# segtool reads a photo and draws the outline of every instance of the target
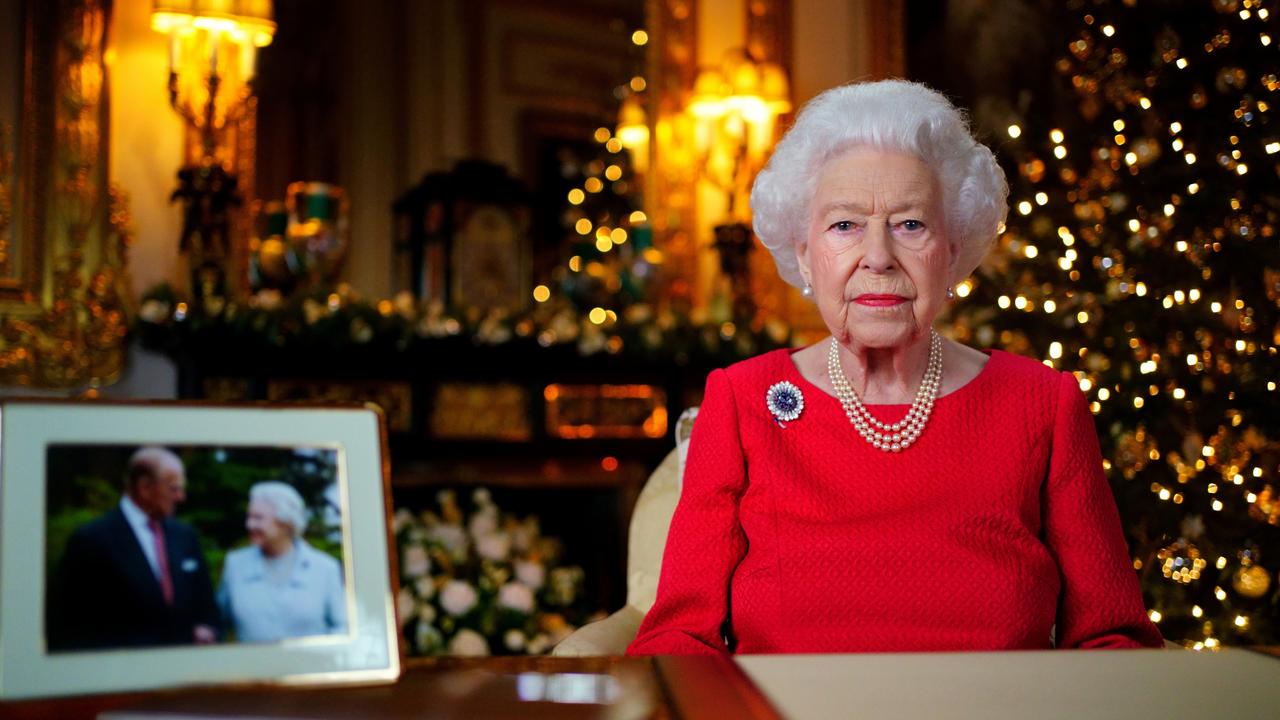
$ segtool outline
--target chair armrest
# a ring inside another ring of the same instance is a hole
[[[627,647],[635,638],[645,613],[627,604],[620,610],[602,620],[581,627],[556,645],[551,654],[555,656],[615,656],[624,655]]]

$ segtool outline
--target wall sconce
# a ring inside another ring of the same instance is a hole
[[[696,145],[701,158],[704,177],[728,194],[728,214],[732,220],[745,220],[745,201],[751,182],[773,144],[774,129],[777,117],[792,110],[789,82],[785,71],[776,63],[756,62],[743,48],[727,51],[719,67],[702,69],[698,74],[687,108],[696,122]]]
[[[784,70],[775,63],[755,61],[746,50],[738,48],[726,52],[719,66],[700,70],[686,108],[694,123],[694,140],[701,177],[726,194],[723,221],[712,227],[714,238],[712,245],[719,253],[720,271],[710,308],[713,314],[726,321],[749,322],[755,317],[756,308],[751,289],[749,254],[753,247],[748,204],[751,183],[773,145],[777,117],[791,111],[789,80]],[[714,217],[718,210],[708,208],[709,217]]]
[[[193,300],[198,304],[227,295],[227,269],[236,247],[234,214],[243,201],[226,130],[239,124],[250,104],[258,48],[270,45],[276,31],[272,0],[153,0],[151,28],[169,36],[169,104],[185,121],[188,131],[186,166],[178,172],[179,185],[170,199],[181,202],[185,211],[179,249],[188,256]]]
[[[169,36],[169,86],[170,104],[199,135],[204,158],[212,158],[218,149],[218,137],[227,125],[234,122],[252,91],[250,84],[255,74],[257,49],[271,44],[276,30],[272,0],[154,0],[151,21],[152,29]]]

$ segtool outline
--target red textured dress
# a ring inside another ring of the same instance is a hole
[[[1147,617],[1112,495],[1104,477],[1094,423],[1074,377],[1025,358],[995,350],[976,379],[936,401],[927,428],[911,448],[896,454],[875,449],[857,434],[837,400],[804,379],[784,349],[712,372],[692,435],[681,497],[669,530],[657,597],[627,654],[760,653],[823,653],[1161,646],[1161,635]],[[768,387],[785,379],[800,389],[806,406],[799,418],[780,427],[765,404]],[[880,421],[897,421],[909,406],[871,406]]]

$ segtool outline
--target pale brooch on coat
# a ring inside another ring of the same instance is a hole
[[[787,381],[782,381],[771,385],[766,394],[766,405],[780,427],[786,427],[785,423],[796,420],[801,414],[804,408],[804,399],[800,390],[793,384]]]

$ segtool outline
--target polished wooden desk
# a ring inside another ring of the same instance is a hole
[[[718,720],[776,720],[780,717],[730,658],[538,658],[444,659],[414,663],[394,685],[339,688],[227,688],[0,703],[0,717],[21,720],[36,718],[126,720],[247,717],[262,718],[414,718],[456,720],[519,718],[523,720],[556,719],[665,720],[711,718]]]

